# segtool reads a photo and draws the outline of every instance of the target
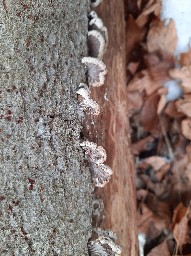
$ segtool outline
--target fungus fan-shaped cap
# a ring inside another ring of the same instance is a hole
[[[111,238],[103,236],[99,236],[96,240],[93,240],[88,243],[88,247],[90,255],[93,256],[110,256],[108,255],[115,256],[120,256],[122,252],[122,251],[121,247],[116,244],[115,243]]]
[[[90,97],[90,92],[88,87],[86,85],[85,89],[84,87],[79,88],[77,92],[75,92],[83,98],[81,99],[80,100],[80,104],[79,104],[82,110],[85,111],[86,109],[90,109],[92,114],[95,115],[99,115],[100,111],[100,108],[96,101],[92,100]]]
[[[105,80],[105,76],[107,73],[106,65],[100,60],[96,58],[90,57],[85,57],[82,59],[82,63],[86,65],[87,69],[88,82],[90,86],[99,87],[103,85]]]
[[[105,40],[103,36],[99,31],[95,30],[92,30],[88,32],[88,42],[89,56],[92,57],[97,58],[101,60],[102,60],[105,51],[105,47],[106,45]]]
[[[91,0],[91,6],[93,7],[97,7],[103,0]]]

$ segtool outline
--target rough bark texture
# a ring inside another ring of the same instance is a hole
[[[123,250],[122,256],[132,255],[130,256],[138,255],[137,245],[136,222],[136,200],[134,183],[134,166],[132,156],[130,150],[130,133],[127,109],[126,74],[125,20],[124,13],[124,5],[123,0],[112,0],[108,1],[103,1],[101,5],[96,10],[99,15],[103,20],[108,30],[109,38],[109,46],[103,61],[107,65],[108,71],[106,81],[103,87],[92,89],[92,98],[98,101],[101,107],[101,113],[99,117],[94,120],[94,128],[87,130],[86,136],[88,136],[99,145],[101,145],[107,150],[107,164],[112,168],[114,173],[109,183],[102,189],[96,189],[96,197],[103,199],[104,205],[104,212],[102,217],[96,225],[105,229],[110,229],[117,234],[118,244],[122,246]]]
[[[0,62],[1,112],[1,158],[0,181],[0,256],[7,256],[11,255],[25,256],[74,255],[78,256],[87,255],[87,242],[91,229],[91,185],[89,171],[83,163],[84,154],[79,145],[79,141],[81,126],[76,114],[77,102],[76,93],[79,83],[85,81],[85,72],[80,59],[87,54],[86,42],[87,32],[87,11],[89,7],[89,0],[58,0],[54,1],[40,0],[31,1],[3,0],[0,5],[0,14],[1,18],[0,29]]]

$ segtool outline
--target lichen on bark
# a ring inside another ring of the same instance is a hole
[[[37,256],[70,255],[83,256],[87,255],[87,241],[91,232],[91,190],[90,173],[84,162],[84,153],[79,145],[81,126],[76,114],[77,104],[76,92],[80,82],[85,82],[85,70],[81,63],[81,58],[87,55],[87,13],[89,6],[89,0],[60,0],[54,1],[38,0],[24,1],[11,0],[0,3],[0,53],[1,131],[0,203],[0,256],[22,256],[33,255]]]

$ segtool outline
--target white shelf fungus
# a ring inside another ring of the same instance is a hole
[[[93,7],[97,7],[103,0],[91,0],[91,6]]]
[[[99,87],[103,85],[104,84],[105,76],[107,73],[106,65],[100,60],[96,58],[90,57],[85,57],[83,58],[82,59],[82,63],[86,65],[87,69],[88,82],[90,86],[97,87]]]
[[[108,36],[108,32],[106,27],[105,27],[103,22],[101,18],[99,17],[98,16],[96,12],[95,11],[91,11],[89,14],[89,18],[90,20],[89,22],[90,30],[96,30],[100,32],[103,36],[105,40],[106,46],[107,49],[108,41],[109,41]]]
[[[105,47],[106,45],[105,40],[103,36],[99,31],[95,30],[92,30],[88,32],[88,42],[89,56],[92,57],[97,58],[101,60],[103,59],[103,56],[105,51]]]
[[[90,110],[93,115],[99,115],[100,111],[100,107],[99,107],[98,103],[90,98],[90,93],[88,87],[84,84],[81,83],[80,86],[85,85],[85,88],[81,87],[76,93],[82,97],[82,98],[79,104],[83,111],[87,109],[91,109]]]
[[[121,247],[115,244],[113,240],[111,238],[102,236],[100,237],[98,237],[98,239],[91,241],[88,244],[88,249],[91,256],[120,256],[122,251]]]
[[[94,183],[96,187],[104,187],[109,181],[113,172],[112,173],[112,169],[108,166],[104,164],[99,164],[99,165],[92,162],[91,161],[92,173],[92,177],[93,183]]]
[[[111,168],[103,163],[105,162],[107,157],[105,149],[101,146],[97,146],[97,144],[92,142],[86,141],[83,142],[79,145],[82,146],[85,151],[85,155],[86,155],[91,165],[92,177],[93,183],[94,181],[95,186],[100,187],[104,187],[106,183],[108,183],[110,178],[112,174],[113,173]]]

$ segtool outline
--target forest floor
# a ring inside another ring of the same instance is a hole
[[[132,145],[132,152],[134,156],[136,175],[137,207],[137,222],[140,241],[142,240],[144,244],[141,254],[152,256],[161,255],[165,256],[176,255],[191,255],[191,201],[191,122],[191,48],[188,52],[181,54],[179,58],[174,57],[177,43],[177,37],[175,25],[173,19],[166,22],[160,20],[161,5],[160,0],[153,0],[145,1],[141,0],[133,1],[128,0],[126,6],[126,32],[127,42],[126,46],[127,58],[127,84],[128,110],[130,121]]]

